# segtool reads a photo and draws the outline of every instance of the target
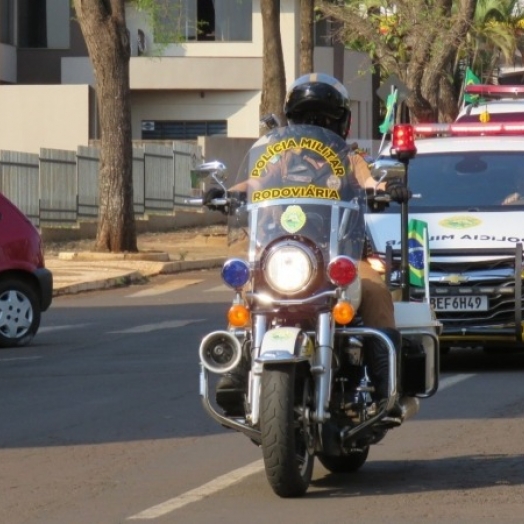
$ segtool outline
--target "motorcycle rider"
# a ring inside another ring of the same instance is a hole
[[[302,76],[293,82],[287,94],[284,106],[284,112],[290,124],[303,124],[319,126],[333,131],[345,140],[350,130],[351,117],[349,96],[345,87],[335,78],[323,73],[313,73]],[[391,339],[398,354],[400,354],[401,337],[395,326],[393,302],[391,294],[382,278],[366,260],[361,260],[359,266],[361,281],[362,297],[359,312],[364,325],[381,331]],[[387,348],[375,337],[367,337],[364,353],[369,375],[375,390],[372,398],[381,406],[388,401],[388,387],[389,365]],[[352,170],[349,174],[351,184],[357,183],[361,188],[386,191],[395,202],[402,203],[410,199],[411,193],[401,180],[393,180],[378,185],[371,175],[368,165],[360,155],[349,153],[349,163]],[[243,397],[245,390],[247,371],[244,364],[240,364],[239,368],[221,377],[217,385],[216,400],[228,415],[237,416],[243,414]],[[400,405],[396,404],[389,413],[389,417],[401,417]],[[204,196],[204,204],[219,195],[213,191]]]

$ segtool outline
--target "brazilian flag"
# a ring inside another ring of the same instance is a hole
[[[383,121],[379,126],[379,131],[383,134],[388,133],[391,127],[394,122],[395,114],[395,108],[397,101],[398,91],[396,88],[393,92],[388,95],[386,102],[386,113],[385,117]]]
[[[477,85],[481,83],[480,80],[468,66],[465,73],[465,86],[472,85]],[[464,99],[465,103],[473,103],[479,101],[479,96],[475,95],[465,94]]]
[[[408,246],[409,276],[410,284],[417,287],[424,287],[426,277],[429,272],[429,245],[428,226],[425,221],[414,219],[410,219],[408,225]]]

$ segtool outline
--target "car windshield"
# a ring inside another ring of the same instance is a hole
[[[410,209],[440,211],[465,209],[504,208],[515,210],[515,206],[524,206],[524,152],[505,152],[463,152],[427,153],[417,155],[409,164],[408,183],[415,197],[410,200]],[[399,206],[390,206],[390,211],[397,212]]]

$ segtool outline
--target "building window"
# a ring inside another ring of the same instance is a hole
[[[142,140],[195,140],[200,136],[207,136],[218,135],[225,136],[227,133],[227,121],[147,121],[142,121]]]
[[[216,41],[233,42],[252,41],[252,0],[167,0],[166,6],[159,16],[155,34],[155,40],[161,43],[166,43],[182,41]]]
[[[315,46],[322,47],[333,47],[333,24],[331,20],[327,18],[322,18],[315,21],[314,28],[314,34]]]
[[[22,48],[36,48],[65,49],[69,48],[70,20],[71,16],[70,11],[70,0],[18,0],[18,46]]]
[[[15,45],[14,36],[14,0],[0,0],[0,43],[11,45]]]

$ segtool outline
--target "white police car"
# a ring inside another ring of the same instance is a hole
[[[469,122],[503,122],[507,123],[512,122],[524,121],[524,86],[520,85],[496,85],[478,84],[465,86],[465,94],[478,98],[477,100],[464,106],[457,116],[456,121],[464,123]]]
[[[482,346],[490,350],[511,346],[523,346],[523,289],[522,285],[524,230],[524,121],[508,123],[465,123],[414,125],[417,153],[409,162],[407,172],[408,184],[415,196],[409,203],[409,217],[427,222],[430,253],[428,286],[424,287],[406,286],[411,300],[423,300],[428,293],[437,318],[442,323],[441,348],[462,346],[471,347]],[[398,286],[404,272],[400,266],[400,234],[401,206],[391,203],[383,212],[367,214],[367,232],[373,263],[378,267],[391,267],[391,286]],[[391,157],[388,148],[381,153],[374,166],[373,174],[378,177],[389,171],[405,172],[405,164]]]

